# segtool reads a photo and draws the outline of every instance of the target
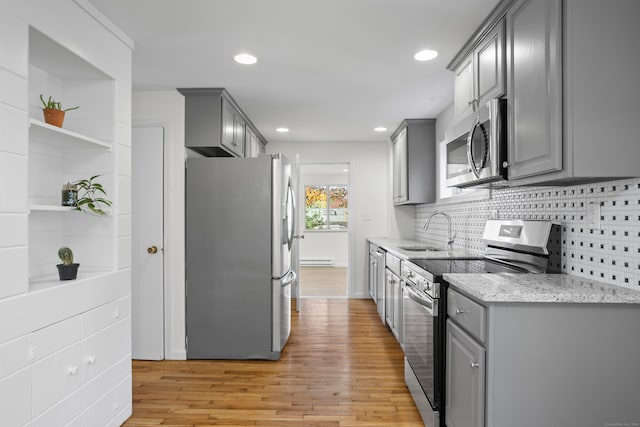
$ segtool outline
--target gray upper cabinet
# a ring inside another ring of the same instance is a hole
[[[248,129],[256,141],[262,140],[261,136],[226,90],[222,88],[185,88],[177,90],[185,96],[185,146],[203,155],[208,156],[245,157],[245,141]]]
[[[245,157],[256,157],[260,154],[263,154],[265,151],[264,142],[258,136],[257,132],[251,126],[247,125],[245,131]]]
[[[476,111],[478,106],[484,104],[490,99],[502,96],[505,92],[505,77],[504,22],[501,21],[492,28],[472,52],[467,55],[455,68],[454,93],[454,106],[456,120],[460,120]]]
[[[491,99],[501,97],[505,92],[505,70],[504,26],[504,22],[499,22],[479,45],[474,51],[474,69],[476,74],[474,81],[476,85],[475,95],[481,105],[485,103]]]
[[[508,118],[508,178],[515,179],[555,171],[562,170],[562,99],[561,86],[562,78],[561,19],[561,0],[518,0],[507,13],[507,78]]]
[[[562,185],[601,181],[640,176],[640,147],[635,130],[640,111],[637,72],[640,61],[640,51],[637,47],[640,31],[637,19],[640,14],[640,2],[636,0],[617,0],[614,5],[598,0],[502,0],[447,67],[456,73],[455,115],[465,114],[465,105],[457,106],[464,98],[466,74],[461,72],[467,62],[489,63],[490,48],[485,59],[478,56],[479,49],[490,39],[493,27],[506,21],[504,37],[506,85],[504,93],[508,101],[508,172],[511,185]],[[480,69],[480,79],[473,79],[481,87],[486,82]]]
[[[397,205],[430,203],[435,201],[435,119],[405,119],[391,137],[393,165],[393,203]]]
[[[473,99],[475,98],[474,89],[474,84],[473,55],[469,55],[465,59],[454,71],[455,72],[454,89],[454,106],[456,119],[462,119],[473,112]]]

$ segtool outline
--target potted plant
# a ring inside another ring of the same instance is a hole
[[[106,216],[107,214],[104,208],[112,205],[112,202],[101,195],[106,196],[106,192],[101,184],[93,181],[101,175],[94,175],[88,179],[84,179],[72,182],[71,185],[75,187],[77,193],[76,210],[94,214],[100,216]]]
[[[74,110],[79,108],[79,106],[63,109],[62,110],[61,102],[56,102],[50,95],[47,101],[45,101],[41,93],[40,98],[43,105],[43,110],[44,118],[45,122],[53,126],[62,127],[63,122],[66,111]]]
[[[75,280],[77,277],[78,268],[80,264],[76,263],[73,263],[73,253],[71,249],[67,247],[61,247],[58,251],[58,255],[62,262],[61,264],[57,264],[58,273],[61,281],[66,280]]]

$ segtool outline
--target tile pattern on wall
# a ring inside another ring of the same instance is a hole
[[[447,223],[442,216],[434,217],[428,231],[423,231],[423,227],[429,215],[434,211],[440,209],[448,213],[452,220],[452,228],[456,235],[454,247],[480,253],[486,249],[482,239],[484,224],[496,210],[500,219],[538,219],[558,221],[562,226],[561,257],[561,272],[640,290],[640,178],[562,187],[525,187],[493,189],[488,200],[439,205],[417,205],[415,231],[417,239],[446,243]],[[599,228],[590,226],[589,208],[599,211]]]

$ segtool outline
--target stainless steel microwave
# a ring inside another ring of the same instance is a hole
[[[446,147],[446,186],[455,187],[488,186],[507,179],[506,160],[506,99],[492,99],[478,109],[478,115],[460,123],[445,133]]]

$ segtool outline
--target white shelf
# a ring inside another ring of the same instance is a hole
[[[30,211],[51,211],[60,212],[75,211],[76,209],[75,207],[59,206],[55,205],[33,204],[31,205],[30,206]]]
[[[84,282],[107,276],[113,273],[109,271],[102,271],[98,272],[94,271],[90,272],[84,272],[80,270],[77,275],[77,279],[61,281],[57,273],[54,273],[46,276],[36,277],[29,280],[29,292],[34,292],[41,291],[64,285],[75,284],[79,282]],[[52,269],[56,269],[55,264]]]
[[[36,119],[30,118],[30,132],[36,139],[45,141],[60,148],[78,149],[79,148],[92,148],[109,150],[112,148],[110,144],[85,135],[62,128],[50,125],[42,121]]]

